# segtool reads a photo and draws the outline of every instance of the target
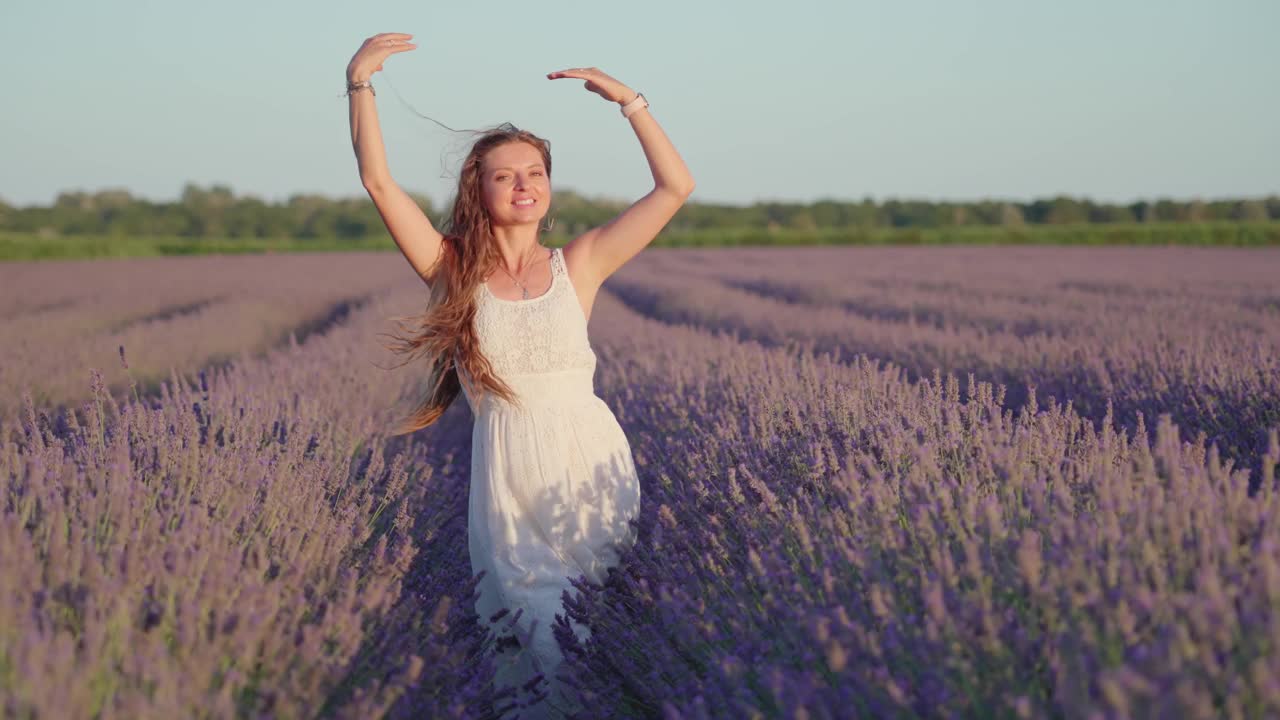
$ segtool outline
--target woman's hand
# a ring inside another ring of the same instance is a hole
[[[416,44],[409,42],[413,34],[399,33],[380,33],[365,40],[348,64],[346,73],[349,82],[361,82],[369,79],[374,72],[382,70],[382,64],[391,54],[417,48]]]
[[[583,79],[585,88],[612,102],[624,104],[636,98],[636,93],[620,82],[597,68],[572,68],[547,74],[548,79],[569,78]]]

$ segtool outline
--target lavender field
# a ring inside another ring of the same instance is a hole
[[[604,587],[581,584],[567,612],[592,628],[588,644],[558,626],[568,673],[591,717],[732,718],[958,717],[1264,717],[1280,715],[1280,359],[1280,251],[1190,248],[935,248],[649,249],[607,282],[590,317],[599,391],[628,433],[644,493],[637,545]],[[0,714],[20,718],[255,717],[493,717],[530,697],[496,697],[488,686],[494,642],[478,626],[465,537],[471,417],[461,398],[433,428],[392,439],[391,425],[418,395],[424,368],[403,366],[379,344],[391,317],[420,312],[425,290],[398,254],[357,254],[0,265]]]
[[[145,389],[156,390],[172,369],[185,373],[283,343],[290,333],[303,339],[311,332],[321,330],[396,281],[396,275],[388,271],[385,254],[356,254],[337,256],[314,254],[263,259],[257,256],[210,256],[198,260],[179,257],[0,264],[0,358],[0,415],[12,415],[19,407],[22,392],[29,391],[35,402],[62,405],[87,395],[86,370],[95,365],[108,373],[120,368],[103,360],[126,346],[134,380]],[[118,384],[128,382],[123,371],[110,378]]]

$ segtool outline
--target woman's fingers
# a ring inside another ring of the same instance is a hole
[[[378,53],[374,56],[378,58],[378,64],[375,70],[381,72],[383,62],[392,54],[414,49],[418,46],[409,42],[404,44],[398,44],[394,46],[378,47]]]
[[[375,52],[385,53],[387,55],[398,52],[406,51],[416,48],[417,44],[404,41],[394,40],[396,41],[384,41],[376,44],[374,48]]]
[[[552,79],[559,78],[574,78],[585,79],[600,72],[595,68],[571,68],[553,72],[548,74],[548,78]]]
[[[371,37],[365,40],[364,46],[380,50],[396,48],[408,45],[411,46],[417,46],[409,41],[412,35],[405,33],[383,33]]]
[[[595,67],[583,68],[579,67],[555,71],[547,74],[547,79],[572,78],[584,80],[584,89],[597,94],[607,100],[621,102],[625,96],[629,94],[626,87],[614,78]]]

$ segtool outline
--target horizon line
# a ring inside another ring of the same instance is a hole
[[[810,205],[826,202],[855,204],[869,200],[877,205],[889,202],[919,202],[931,204],[965,204],[998,203],[1030,204],[1044,200],[1066,199],[1102,205],[1128,206],[1140,203],[1170,202],[1185,203],[1199,201],[1205,203],[1280,199],[1280,190],[1244,195],[1205,195],[1177,196],[1169,195],[1139,196],[1129,200],[1100,200],[1085,194],[1062,192],[1023,199],[993,196],[964,199],[898,195],[878,196],[870,192],[861,196],[821,196],[806,200],[762,197],[747,202],[704,199],[698,199],[696,189],[686,204],[695,204],[745,208],[757,205]],[[358,199],[367,199],[366,193],[339,194],[302,190],[269,196],[261,193],[249,192],[238,193],[229,183],[215,182],[205,184],[186,182],[182,188],[191,185],[205,192],[219,187],[229,190],[235,199],[254,199],[270,204],[283,204],[296,197],[319,197],[334,201]],[[181,203],[181,192],[173,197],[157,199],[153,196],[140,194],[123,186],[102,186],[96,189],[76,187],[59,190],[50,201],[44,203],[12,204],[0,193],[0,203],[15,209],[51,207],[60,195],[69,194],[98,195],[123,192],[132,199],[158,203]],[[639,199],[604,195],[588,195],[574,188],[558,188],[552,193],[569,193],[591,202],[618,204],[630,204]],[[409,194],[428,198],[433,205],[438,201],[432,194],[404,188]]]

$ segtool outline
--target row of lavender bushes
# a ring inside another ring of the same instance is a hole
[[[850,365],[833,358],[740,344],[691,328],[674,328],[608,307],[599,382],[628,431],[645,481],[641,542],[605,589],[581,585],[570,615],[594,628],[585,648],[560,629],[581,702],[614,709],[615,717],[1264,717],[1280,713],[1280,534],[1275,470],[1280,454],[1273,427],[1258,494],[1248,497],[1249,473],[1223,462],[1215,450],[1180,437],[1167,415],[1130,437],[1108,420],[1098,427],[1057,403],[1006,411],[991,384],[936,375],[914,386],[903,382],[901,370],[862,357]]]
[[[1239,466],[1267,450],[1267,429],[1280,424],[1280,295],[1273,280],[1280,272],[1280,252],[1192,248],[960,248],[752,249],[719,256],[707,251],[657,257],[629,266],[611,280],[611,288],[635,310],[663,321],[725,331],[769,345],[791,346],[848,357],[864,354],[900,365],[911,380],[930,377],[935,370],[1006,386],[1005,408],[1021,408],[1033,389],[1043,398],[1055,397],[1098,425],[1110,411],[1120,427],[1134,431],[1139,413],[1149,419],[1166,412],[1187,434],[1200,433]]]
[[[0,416],[17,417],[21,412],[22,393],[30,392],[36,405],[68,406],[82,402],[87,396],[86,368],[101,367],[104,383],[116,395],[127,391],[132,380],[143,393],[154,393],[174,369],[184,375],[247,355],[257,355],[286,341],[291,332],[303,340],[308,333],[322,331],[379,292],[413,275],[399,258],[386,253],[313,254],[135,258],[131,259],[0,264]],[[121,345],[128,349],[131,372],[128,376],[111,360]]]
[[[406,717],[484,717],[491,714],[489,639],[477,630],[460,507],[465,508],[467,459],[460,419],[418,437],[388,441],[386,429],[407,398],[406,375],[386,372],[391,358],[373,352],[382,320],[412,307],[422,293],[402,287],[393,297],[382,296],[330,331],[189,379],[175,374],[153,395],[111,396],[95,369],[90,400],[73,413],[52,414],[28,402],[21,418],[0,423],[0,557],[0,716],[21,718],[258,717],[376,717],[393,710]]]

